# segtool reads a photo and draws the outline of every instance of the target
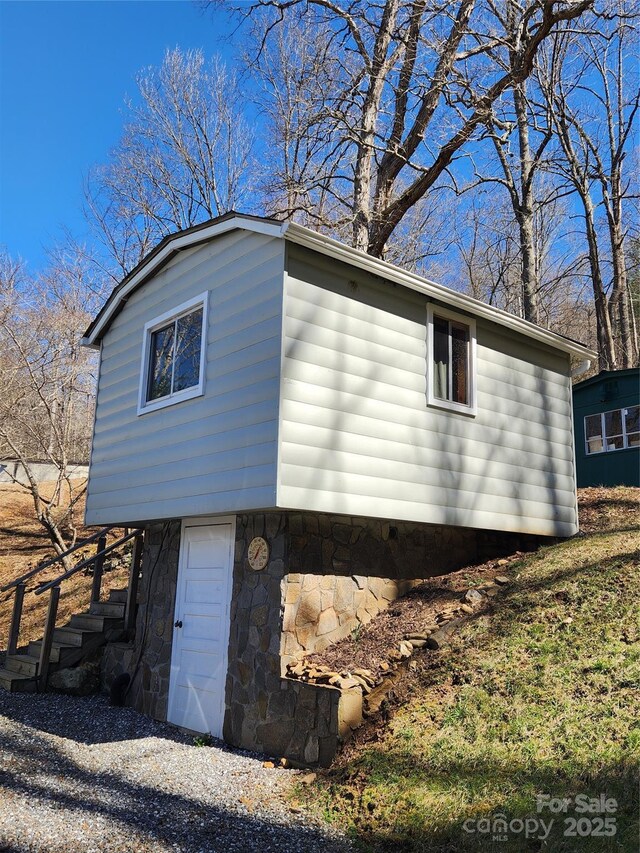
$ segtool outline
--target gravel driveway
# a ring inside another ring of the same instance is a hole
[[[54,694],[32,695],[10,694],[0,691],[0,851],[61,853],[178,851],[188,853],[271,851],[341,853],[352,849],[349,843],[326,827],[317,826],[305,813],[293,811],[285,796],[300,771],[264,768],[260,756],[228,749],[223,746],[195,747],[191,738],[128,709],[110,707],[104,697],[74,698]]]

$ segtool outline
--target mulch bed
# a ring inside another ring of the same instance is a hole
[[[380,613],[369,623],[355,629],[349,637],[337,642],[321,652],[305,656],[305,663],[324,666],[336,672],[351,671],[356,668],[366,669],[380,676],[388,667],[392,651],[397,649],[404,636],[413,632],[419,633],[435,623],[439,614],[450,613],[451,617],[464,614],[454,612],[463,602],[463,597],[468,589],[489,586],[496,575],[508,574],[510,565],[515,564],[523,555],[521,551],[507,559],[493,560],[479,565],[467,567],[444,576],[427,579],[404,596],[393,602],[387,610]]]

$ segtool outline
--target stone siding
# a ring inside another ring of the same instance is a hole
[[[181,521],[177,520],[150,526],[145,529],[144,548],[141,567],[135,635],[131,644],[116,643],[106,647],[102,670],[103,685],[108,689],[116,676],[122,672],[128,672],[132,680],[126,696],[126,704],[156,719],[166,720],[173,630],[173,620],[180,542]]]
[[[115,679],[121,674],[125,673],[132,674],[135,664],[135,649],[133,643],[123,642],[116,642],[105,645],[101,662],[101,681],[102,687],[105,692],[109,691]]]
[[[473,530],[431,526],[422,524],[349,517],[291,513],[289,517],[288,573],[285,580],[282,646],[282,666],[307,653],[321,651],[333,643],[347,636],[360,624],[365,624],[422,579],[443,573],[477,559],[479,549],[478,532]]]
[[[282,621],[281,606],[286,554],[286,516],[283,512],[237,516],[232,598],[230,615],[229,662],[226,685],[226,701],[227,709],[224,722],[224,737],[232,744],[249,748],[266,748],[265,743],[271,743],[268,731],[264,728],[268,720],[277,718],[285,712],[286,698],[281,688],[280,642]],[[256,572],[249,568],[247,557],[248,545],[255,536],[263,536],[270,544],[270,559],[266,569]]]
[[[237,746],[261,751],[274,756],[285,756],[294,763],[329,765],[336,753],[340,742],[362,718],[362,699],[331,687],[309,684],[282,677],[282,625],[285,591],[288,587],[287,564],[289,557],[289,518],[285,512],[237,516],[229,649],[229,664],[226,688],[225,740]],[[256,572],[249,568],[247,556],[248,545],[255,536],[263,536],[270,544],[270,558],[266,569]]]

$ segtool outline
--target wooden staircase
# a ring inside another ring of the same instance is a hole
[[[3,587],[0,592],[13,590],[14,602],[4,668],[0,669],[0,687],[11,692],[33,692],[46,690],[50,672],[75,666],[90,656],[101,646],[131,632],[135,623],[135,611],[143,542],[143,531],[136,528],[108,546],[106,536],[114,529],[112,525],[99,531],[63,554],[46,561]],[[57,612],[62,583],[86,568],[92,570],[92,577],[89,610],[73,616],[67,625],[56,627]],[[20,623],[26,594],[40,595],[46,592],[50,593],[46,622],[42,639],[28,644],[27,650],[19,649]],[[110,590],[108,601],[101,601],[101,588],[105,556],[133,538],[128,588]],[[51,581],[28,588],[36,575],[94,541],[98,543],[96,553]]]
[[[49,674],[57,670],[77,665],[107,642],[116,638],[118,634],[124,630],[124,621],[127,593],[126,589],[112,589],[107,602],[92,602],[87,612],[73,616],[67,625],[54,629],[49,658]],[[11,692],[37,692],[39,667],[43,640],[29,642],[27,653],[7,654],[4,666],[0,671],[0,687]]]

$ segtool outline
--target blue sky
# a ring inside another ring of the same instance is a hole
[[[93,164],[105,162],[110,148],[117,142],[122,126],[124,96],[135,93],[135,75],[143,66],[159,64],[167,47],[201,48],[207,53],[222,52],[220,40],[227,28],[221,18],[203,14],[192,0],[115,0],[75,2],[12,0],[0,0],[0,243],[14,256],[21,256],[33,272],[45,263],[45,250],[62,237],[65,227],[80,238],[85,230],[81,211],[83,178]]]

